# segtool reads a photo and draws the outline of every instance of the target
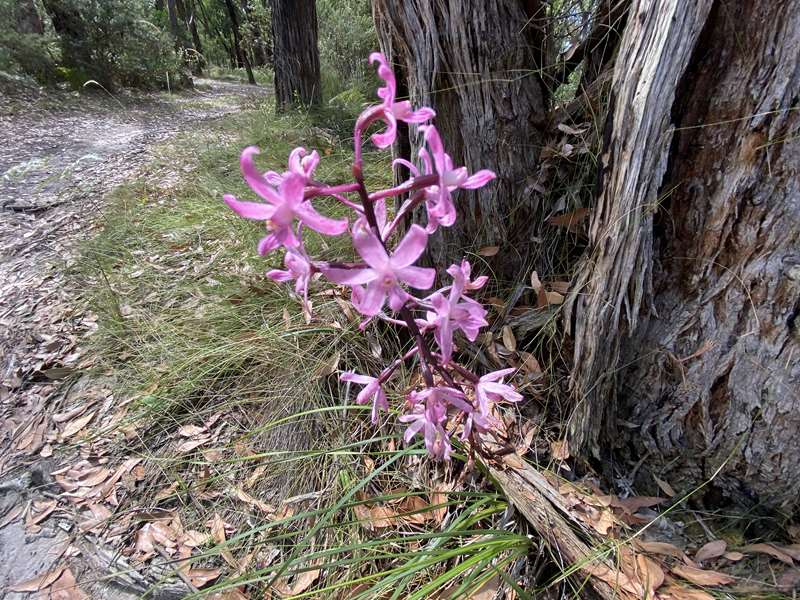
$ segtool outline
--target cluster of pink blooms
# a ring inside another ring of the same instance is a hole
[[[241,201],[228,194],[223,199],[239,216],[265,222],[268,234],[258,243],[258,252],[263,256],[283,246],[285,270],[272,270],[266,274],[275,281],[294,281],[295,291],[303,299],[304,309],[309,312],[308,287],[316,273],[351,289],[351,303],[366,319],[361,325],[362,330],[373,317],[407,328],[415,341],[414,347],[375,377],[349,372],[341,374],[341,381],[364,386],[355,400],[361,404],[372,403],[372,422],[377,422],[379,411],[389,409],[384,386],[404,361],[418,359],[426,387],[408,392],[401,422],[407,423],[406,443],[420,432],[431,455],[448,460],[451,451],[450,436],[460,425],[463,440],[475,440],[474,435],[493,429],[498,424],[492,412],[495,403],[520,401],[521,395],[502,380],[514,369],[499,370],[480,377],[453,360],[455,331],[460,330],[468,340],[475,341],[481,328],[487,325],[485,308],[466,294],[484,286],[488,277],[471,278],[471,266],[466,260],[447,268],[452,284],[421,298],[408,290],[430,290],[436,278],[435,269],[414,266],[426,248],[428,236],[439,228],[452,226],[457,216],[452,194],[458,189],[480,189],[496,176],[486,169],[470,175],[465,167],[454,167],[435,127],[429,123],[436,113],[426,106],[414,111],[409,101],[396,101],[396,79],[383,54],[373,53],[369,61],[378,63],[378,74],[386,84],[377,91],[382,102],[365,110],[355,123],[353,183],[329,186],[313,178],[320,156],[299,147],[290,154],[286,173],[262,172],[254,165],[255,147],[246,147],[241,156],[241,170],[248,185],[262,202]],[[427,147],[418,150],[422,171],[402,158],[394,161],[410,170],[411,178],[396,187],[369,193],[362,177],[362,139],[368,127],[378,121],[385,123],[385,130],[370,137],[378,148],[388,148],[395,140],[398,120],[420,127]],[[313,260],[306,252],[302,237],[304,226],[329,237],[349,233],[361,263],[332,263]],[[354,212],[354,220],[331,218],[318,213],[310,200],[322,196],[333,197]],[[394,230],[413,209],[425,203],[427,226],[412,225],[395,244]],[[393,218],[388,220],[386,198],[405,198]]]

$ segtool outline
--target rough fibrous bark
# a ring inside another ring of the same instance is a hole
[[[515,0],[408,0],[404,2],[377,0],[373,8],[382,48],[407,88],[413,105],[431,105],[437,112],[436,123],[448,152],[471,171],[487,168],[496,172],[499,178],[481,190],[457,192],[458,227],[442,228],[429,240],[427,261],[445,266],[484,245],[499,245],[502,251],[491,260],[494,274],[501,279],[515,279],[534,246],[545,212],[531,192],[528,179],[534,173],[543,139],[546,93],[536,67],[540,59],[541,40],[535,25],[540,3]],[[399,140],[415,156],[422,139],[412,126],[409,138]]]
[[[279,109],[296,104],[306,105],[317,104],[321,101],[321,86],[318,41],[318,29],[315,0],[272,0],[273,57],[276,103]]]
[[[620,413],[635,432],[632,445],[638,457],[647,454],[642,473],[653,472],[686,490],[721,471],[714,484],[735,500],[776,506],[797,504],[800,458],[795,438],[800,421],[800,355],[795,317],[800,309],[800,191],[797,177],[800,155],[796,140],[800,75],[800,1],[777,3],[743,3],[727,0],[694,2],[640,0],[634,3],[617,60],[607,142],[602,161],[602,191],[591,224],[591,250],[580,273],[566,315],[574,318],[575,358],[573,389],[578,407],[570,424],[574,443],[599,455],[619,437],[612,416]]]

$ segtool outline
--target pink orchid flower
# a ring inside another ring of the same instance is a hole
[[[267,272],[267,276],[277,282],[284,282],[295,280],[295,292],[299,295],[303,297],[304,304],[308,306],[308,287],[312,271],[312,267],[307,257],[296,250],[287,250],[284,256],[284,264],[288,270],[282,270],[274,269]]]
[[[383,100],[382,104],[365,111],[359,118],[356,124],[356,137],[360,139],[360,134],[366,129],[368,125],[376,120],[383,120],[387,125],[385,132],[373,134],[371,138],[374,144],[380,148],[387,148],[394,142],[396,137],[398,120],[408,123],[425,123],[435,116],[435,111],[428,107],[422,107],[416,111],[412,109],[410,101],[395,101],[397,88],[395,76],[392,70],[383,54],[377,52],[371,54],[369,59],[371,63],[378,62],[378,76],[385,81],[385,86],[378,89],[377,95]]]
[[[288,161],[288,171],[283,174],[278,173],[274,171],[268,171],[264,173],[264,177],[269,184],[276,188],[279,187],[287,173],[294,173],[303,177],[306,185],[313,180],[313,174],[320,160],[319,154],[315,151],[309,153],[304,147],[297,147],[290,153]],[[250,155],[259,153],[257,149],[250,154]],[[252,150],[250,148],[245,150]]]
[[[454,279],[447,298],[443,293],[447,288],[439,291],[430,296],[429,301],[435,310],[426,312],[426,321],[421,321],[424,328],[432,328],[434,332],[434,337],[440,349],[442,358],[444,364],[449,363],[452,357],[453,343],[453,336],[456,330],[462,330],[469,341],[474,342],[477,338],[480,329],[488,324],[485,318],[487,312],[481,304],[469,298],[463,297],[464,289],[478,289],[484,285],[487,279],[485,276],[477,278],[474,283],[469,280],[471,269],[469,262],[465,260],[459,265],[452,264],[447,271]]]
[[[450,292],[449,297],[445,297],[440,291],[435,293],[428,299],[435,310],[426,312],[426,325],[434,329],[434,338],[439,346],[441,353],[443,364],[449,363],[452,357],[453,345],[453,336],[456,330],[462,330],[469,341],[474,342],[477,338],[480,329],[488,324],[485,318],[487,312],[481,304],[468,298],[459,299],[459,295],[454,293],[455,285]]]
[[[353,243],[358,253],[367,265],[366,267],[342,268],[327,268],[322,271],[328,278],[337,283],[350,286],[366,285],[365,289],[354,296],[354,305],[364,316],[374,316],[380,312],[388,296],[391,309],[398,312],[411,297],[399,284],[404,283],[417,289],[429,289],[433,284],[435,277],[435,269],[412,266],[425,249],[428,235],[423,228],[413,224],[390,257],[382,243],[363,221],[358,220],[353,228]]]
[[[345,372],[340,375],[340,380],[346,382],[350,382],[366,386],[359,392],[356,398],[356,402],[362,405],[367,403],[372,399],[372,406],[371,419],[373,424],[377,423],[379,410],[387,410],[389,406],[385,393],[380,384],[379,379],[372,377],[357,374],[353,372]]]
[[[259,242],[258,251],[263,256],[281,245],[290,248],[295,248],[301,243],[291,227],[295,218],[312,229],[320,233],[333,236],[342,234],[347,228],[348,223],[346,219],[337,220],[326,217],[318,213],[309,201],[304,200],[305,178],[300,174],[288,172],[284,175],[277,191],[255,167],[252,157],[259,152],[257,148],[249,147],[242,154],[240,164],[245,180],[253,191],[267,202],[263,203],[237,200],[233,195],[224,195],[224,200],[232,210],[241,216],[248,219],[264,221],[271,232]]]
[[[495,178],[496,174],[489,170],[481,170],[470,176],[465,167],[454,168],[452,159],[444,150],[440,135],[433,125],[425,125],[419,128],[424,131],[424,137],[433,159],[431,165],[431,158],[425,150],[421,149],[419,155],[425,165],[426,174],[434,172],[439,175],[439,185],[427,187],[427,199],[430,203],[428,210],[429,217],[433,217],[434,228],[439,225],[450,226],[455,222],[456,212],[451,193],[457,189],[476,189],[482,187]]]
[[[469,290],[471,291],[481,289],[488,281],[488,276],[484,275],[478,277],[474,280],[470,280],[471,274],[471,263],[464,258],[459,265],[452,264],[446,271],[453,277],[454,281],[453,285],[458,287],[459,290]]]
[[[491,403],[495,403],[504,400],[510,402],[518,402],[524,397],[516,391],[513,386],[502,383],[502,378],[507,375],[515,371],[514,367],[489,373],[481,377],[475,387],[476,399],[480,413],[487,416],[490,415]]]
[[[408,444],[418,432],[422,431],[426,447],[431,455],[442,460],[449,460],[451,449],[449,436],[444,427],[447,416],[448,406],[454,406],[462,410],[472,411],[472,407],[465,401],[463,393],[458,390],[448,387],[440,386],[426,389],[420,392],[412,391],[408,397],[408,402],[412,405],[411,412],[398,418],[400,422],[410,423],[404,435],[404,441]]]

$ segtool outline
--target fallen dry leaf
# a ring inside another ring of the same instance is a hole
[[[204,435],[186,441],[178,445],[176,449],[177,453],[187,453],[210,441],[211,438],[210,435]]]
[[[653,597],[655,591],[664,583],[665,577],[665,573],[658,563],[644,555],[640,554],[635,557],[639,578],[644,585],[650,592],[649,597]]]
[[[566,213],[549,218],[547,221],[550,225],[567,227],[566,228],[574,233],[579,233],[580,231],[579,225],[589,216],[590,212],[588,208],[579,208],[572,212]]]
[[[666,501],[668,499],[657,497],[636,496],[622,499],[614,497],[611,503],[612,506],[620,508],[628,514],[632,515],[642,508],[651,507]]]
[[[8,588],[10,591],[22,593],[23,592],[35,592],[46,588],[53,584],[61,575],[65,568],[65,566],[60,566],[46,573],[29,580],[15,584]]]
[[[569,444],[567,439],[561,439],[563,440],[558,440],[551,443],[551,454],[555,460],[567,460],[570,456]]]
[[[88,600],[89,598],[77,585],[75,578],[70,569],[63,569],[62,574],[50,587],[48,600]]]
[[[294,576],[294,580],[290,587],[287,583],[283,583],[276,585],[277,590],[283,595],[292,596],[300,594],[308,589],[319,577],[321,570],[319,569],[311,569],[299,573]]]
[[[724,558],[733,562],[736,562],[743,559],[745,555],[740,552],[732,551],[734,552],[727,552],[723,554]]]
[[[231,566],[235,568],[240,566],[233,556],[229,548],[225,546],[226,540],[225,523],[216,511],[208,524],[211,530],[211,536],[215,543],[222,546],[220,549],[220,553],[225,561]]]
[[[685,555],[684,551],[672,544],[664,542],[642,541],[637,540],[635,543],[641,550],[652,554],[670,556],[680,559],[684,559]]]
[[[548,284],[550,288],[554,291],[564,295],[569,291],[570,286],[570,282],[564,281],[553,281]]]
[[[239,488],[234,487],[232,489],[235,496],[244,502],[248,504],[256,507],[266,514],[272,514],[276,512],[276,510],[273,506],[255,498],[245,492]]]
[[[791,566],[794,562],[792,556],[771,544],[763,543],[758,543],[745,546],[739,549],[745,553],[757,553],[766,554]]]
[[[700,563],[717,558],[723,555],[727,548],[727,542],[724,540],[716,540],[709,542],[703,546],[695,553],[694,560],[699,563]]]
[[[685,587],[674,584],[669,584],[669,585],[659,590],[658,598],[665,600],[715,600],[714,596],[702,590]]]
[[[485,246],[478,250],[478,255],[486,257],[491,257],[497,255],[499,251],[499,246]]]
[[[510,326],[504,325],[502,329],[502,337],[503,343],[506,348],[511,351],[515,351],[517,346],[516,339]]]
[[[675,491],[669,483],[659,478],[660,477],[653,476],[654,480],[661,490],[670,497],[674,497],[677,493]]]
[[[8,511],[0,520],[0,529],[19,519],[22,515],[25,509],[24,505],[17,505]]]
[[[697,585],[706,586],[716,586],[729,584],[735,581],[734,577],[715,571],[702,569],[683,564],[677,564],[670,569],[673,573]]]
[[[182,426],[178,430],[178,435],[185,437],[194,437],[202,434],[206,432],[206,429],[207,428],[191,424]]]
[[[644,598],[645,594],[645,590],[641,584],[633,580],[623,572],[604,565],[593,564],[589,563],[581,567],[581,569],[602,580],[616,590],[622,590],[634,596],[634,598]]]
[[[548,305],[557,305],[562,304],[564,300],[564,296],[557,292],[553,291],[549,291],[545,293],[546,300]]]
[[[523,351],[522,350],[519,354],[522,361],[522,365],[525,370],[529,375],[533,375],[538,376],[542,374],[542,369],[537,359],[530,353]]]
[[[210,582],[218,578],[221,574],[220,569],[202,569],[199,568],[195,569],[190,569],[185,573],[193,585],[198,588],[202,588]]]
[[[80,432],[94,417],[97,411],[92,411],[69,422],[65,427],[60,436],[62,440],[73,436]]]

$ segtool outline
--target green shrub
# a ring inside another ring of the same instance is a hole
[[[317,8],[319,28],[319,46],[322,71],[326,76],[323,82],[323,94],[325,98],[332,98],[354,87],[361,91],[365,96],[373,96],[375,87],[374,69],[370,68],[367,59],[370,53],[379,49],[377,35],[373,24],[369,0],[317,0]]]
[[[61,46],[63,64],[82,76],[86,80],[92,79],[111,89],[118,85],[146,88],[166,87],[168,76],[171,85],[186,80],[169,36],[147,20],[150,3],[145,0],[46,0],[46,5]]]

